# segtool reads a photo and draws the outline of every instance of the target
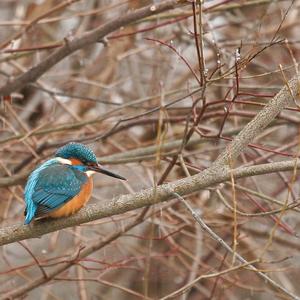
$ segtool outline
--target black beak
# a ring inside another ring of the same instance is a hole
[[[94,164],[96,165],[92,165],[88,166],[89,170],[90,170],[107,175],[121,180],[126,180],[126,178],[124,178],[124,177],[114,173],[104,168],[99,164]]]

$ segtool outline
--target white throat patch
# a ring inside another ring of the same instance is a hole
[[[85,172],[87,175],[89,177],[96,173],[95,171],[89,170]]]
[[[63,164],[72,165],[72,162],[70,160],[58,157],[57,156],[56,160],[61,163]]]

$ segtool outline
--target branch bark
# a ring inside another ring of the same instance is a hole
[[[11,226],[0,229],[0,246],[29,238],[38,237],[44,234],[64,228],[73,226],[143,207],[168,200],[173,198],[174,193],[184,196],[230,179],[232,175],[236,178],[266,174],[274,172],[292,170],[300,167],[300,163],[294,160],[267,164],[231,170],[227,166],[228,162],[236,158],[255,137],[260,134],[263,130],[276,116],[287,105],[292,104],[294,99],[299,94],[299,82],[300,76],[295,76],[280,90],[267,106],[262,109],[253,120],[249,122],[223,152],[211,167],[196,175],[163,185],[156,188],[152,188],[130,195],[125,195],[114,198],[108,203],[99,203],[95,205],[89,205],[76,214],[68,218],[57,220],[41,220],[30,226],[20,225]]]
[[[288,82],[286,84],[264,108],[250,121],[236,137],[233,142],[229,144],[225,151],[218,157],[214,164],[215,165],[227,165],[229,162],[229,160],[234,160],[242,153],[249,143],[251,143],[257,135],[261,133],[275,118],[285,107],[292,104],[295,97],[299,95],[299,83],[300,77],[295,76]]]
[[[0,229],[0,246],[30,238],[36,238],[48,233],[56,231],[61,229],[78,225],[111,216],[124,213],[133,210],[169,200],[174,198],[174,193],[184,196],[231,179],[232,174],[236,179],[246,177],[267,174],[282,171],[291,171],[296,168],[300,168],[300,163],[295,160],[271,163],[232,170],[227,170],[223,169],[217,170],[207,169],[199,174],[170,183],[162,185],[156,188],[150,188],[131,195],[124,195],[114,198],[107,202],[102,202],[95,204],[88,205],[76,214],[67,218],[57,219],[44,219],[35,221],[33,225],[21,225],[21,224],[5,227]]]

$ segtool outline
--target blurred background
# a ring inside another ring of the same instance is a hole
[[[171,182],[199,172],[210,166],[229,142],[284,85],[286,81],[298,72],[299,46],[299,1],[245,0],[241,1],[209,0],[201,2],[189,1],[163,13],[140,19],[111,33],[103,40],[83,48],[59,62],[36,81],[2,98],[0,106],[0,178],[21,176],[17,179],[2,185],[0,207],[1,227],[22,223],[24,210],[23,189],[27,174],[40,163],[51,157],[57,148],[70,141],[83,142],[92,148],[104,166],[128,178],[128,182],[121,182],[99,175],[94,176],[95,189],[90,203],[109,200],[115,196],[131,193],[166,182]],[[202,275],[217,273],[234,266],[233,257],[201,230],[179,200],[151,206],[151,216],[104,247],[73,263],[48,283],[38,279],[67,262],[76,253],[129,223],[140,211],[134,211],[45,235],[38,239],[31,239],[1,247],[0,272],[0,295],[36,281],[36,286],[25,291],[22,299],[161,299]],[[257,267],[290,291],[300,295],[299,279],[299,208],[279,212],[285,203],[299,202],[299,185],[293,172],[279,172],[224,183],[185,198],[213,230],[248,260],[261,259]],[[95,0],[68,1],[48,0],[25,1],[1,0],[0,5],[0,86],[4,86],[8,81],[38,65],[55,50],[87,32],[147,5],[153,8],[165,1]],[[236,167],[291,159],[299,153],[299,107],[295,99],[295,105],[284,110],[277,118],[231,166]],[[171,299],[280,299],[284,297],[246,268],[198,280],[184,293]],[[191,132],[188,143],[184,144],[187,132]],[[263,214],[275,210],[280,214]]]

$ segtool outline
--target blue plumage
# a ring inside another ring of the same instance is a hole
[[[25,224],[29,224],[34,217],[50,212],[60,207],[77,195],[80,191],[82,186],[87,182],[88,177],[83,171],[85,167],[83,166],[75,166],[63,164],[56,158],[54,158],[40,165],[37,169],[33,171],[29,178],[24,192],[26,205],[26,213]]]
[[[34,188],[38,180],[39,172],[51,165],[56,163],[58,162],[54,159],[50,159],[52,160],[47,161],[34,170],[29,177],[29,178],[25,187],[24,194],[26,205],[25,213],[26,217],[25,220],[25,224],[29,224],[30,222],[33,218],[36,212],[37,208],[37,204],[32,201],[32,196],[34,192]]]
[[[87,202],[91,195],[92,185],[92,181],[89,181],[88,176],[96,172],[100,173],[123,180],[127,179],[110,171],[105,169],[98,163],[95,155],[91,149],[84,145],[79,143],[70,143],[58,149],[55,155],[56,157],[45,162],[32,172],[28,179],[25,189],[24,194],[26,204],[25,215],[25,224],[29,224],[33,218],[49,214],[54,217],[59,217],[69,215],[77,211]],[[68,203],[69,207],[64,209],[65,203]],[[75,207],[73,202],[69,202],[75,198]],[[62,208],[62,213],[58,208]],[[69,209],[73,206],[72,210]]]
[[[76,158],[80,160],[81,162],[86,163],[97,163],[97,159],[94,153],[91,149],[84,145],[79,143],[72,142],[62,147],[57,150],[55,156],[57,157],[66,158],[64,159]]]

